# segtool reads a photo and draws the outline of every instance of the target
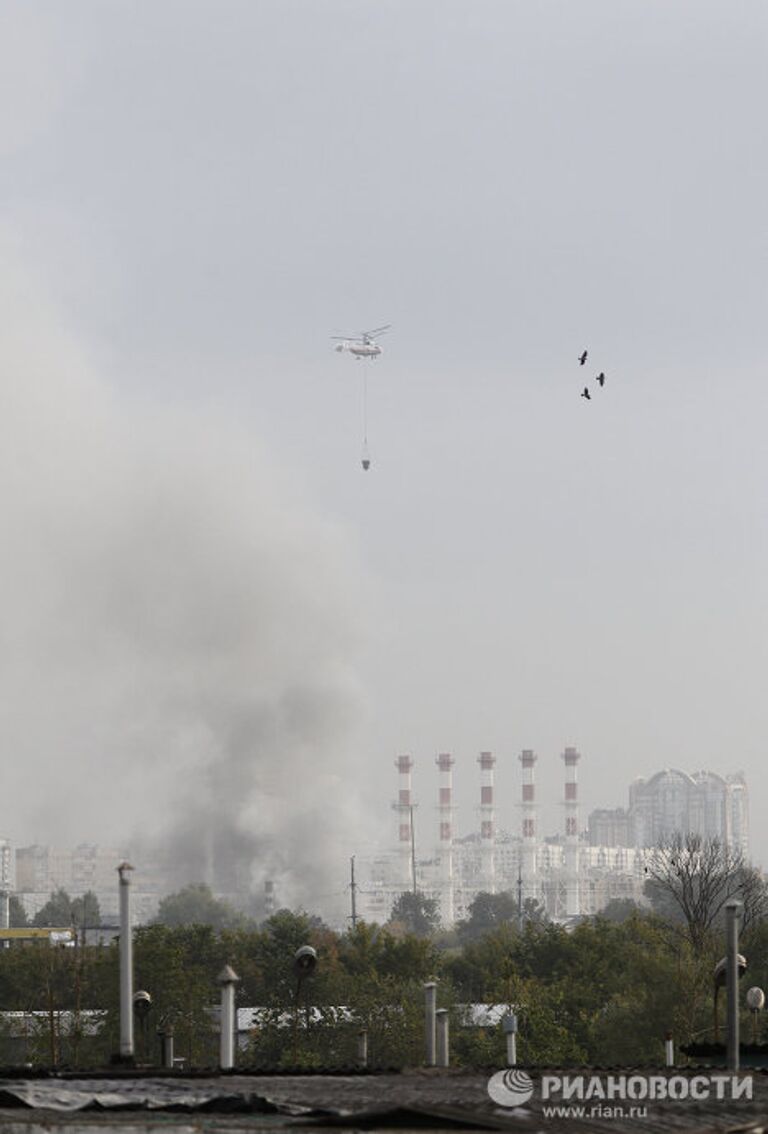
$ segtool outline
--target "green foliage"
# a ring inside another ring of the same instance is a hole
[[[293,1004],[296,992],[297,980],[293,970],[293,962],[296,951],[305,944],[317,948],[320,961],[318,975],[311,978],[313,991],[317,996],[318,978],[321,990],[323,983],[329,979],[328,965],[324,962],[327,956],[318,941],[310,919],[306,914],[281,909],[265,922],[262,932],[255,942],[255,956],[261,975],[261,986],[256,992],[257,998],[249,1003],[284,1006]]]
[[[199,925],[207,925],[216,929],[233,928],[245,925],[248,919],[228,903],[216,898],[208,886],[200,883],[188,885],[181,890],[162,899],[154,923],[172,927]]]
[[[452,1057],[456,1064],[467,1067],[498,1070],[506,1065],[506,1039],[500,1027],[459,1027],[453,1026],[451,1039]]]
[[[612,898],[608,902],[600,911],[599,916],[604,920],[616,922],[622,922],[640,912],[640,907],[632,899],[626,898]]]
[[[79,930],[98,927],[102,923],[97,895],[90,890],[81,897],[71,898],[67,892],[61,888],[51,894],[50,898],[33,918],[32,925],[36,927],[73,927]],[[22,925],[28,924],[25,919]]]
[[[364,1027],[368,1033],[369,1054],[372,1064],[380,1066],[416,1066],[423,1060],[424,1044],[424,994],[422,981],[387,975],[383,975],[355,988],[349,1001],[358,1027]]]
[[[620,923],[598,918],[582,923],[571,932],[554,925],[527,925],[521,935],[509,924],[467,945],[458,955],[445,960],[443,972],[455,984],[459,1001],[513,1004],[520,1020],[519,1059],[532,1062],[658,1063],[663,1058],[663,1036],[672,1029],[679,1044],[707,1031],[711,1021],[711,968],[657,917],[635,913]],[[466,1057],[504,1056],[496,1037],[456,1038],[457,1048]]]
[[[353,1062],[359,1030],[365,1027],[373,1066],[413,1066],[423,1062],[424,981],[437,979],[439,1005],[451,1011],[452,1063],[465,1066],[502,1067],[506,1056],[503,1028],[468,1026],[468,1004],[495,1004],[515,1011],[519,1020],[518,1053],[521,1063],[657,1065],[663,1057],[663,1035],[672,1030],[677,1044],[712,1036],[712,967],[724,950],[723,937],[712,936],[709,951],[699,951],[678,929],[652,913],[634,911],[622,920],[586,919],[571,931],[553,924],[528,921],[520,933],[517,920],[502,918],[494,929],[451,949],[439,948],[434,938],[406,933],[401,922],[382,927],[361,922],[341,936],[304,912],[279,911],[260,928],[238,925],[217,930],[212,924],[152,925],[134,930],[135,986],[151,993],[152,1007],[145,1029],[136,1026],[137,1058],[157,1062],[157,1028],[173,1023],[177,1052],[193,1066],[215,1066],[219,1046],[215,1008],[219,1002],[218,972],[228,963],[239,973],[238,1004],[259,1009],[243,1062],[257,1067],[325,1067]],[[0,1010],[30,1013],[24,1037],[0,1021],[0,1059],[46,1066],[55,1063],[83,1067],[106,1064],[119,1043],[118,944],[62,949],[42,943],[0,950]],[[768,984],[768,923],[757,921],[746,930],[741,945],[750,962],[749,984]],[[318,951],[317,971],[299,986],[292,966],[296,949],[308,943]],[[82,1012],[101,1009],[105,1016],[99,1034],[90,1035]],[[56,913],[65,908],[61,893],[48,904]],[[745,1034],[751,1034],[750,1020],[744,1019]]]
[[[537,926],[546,925],[549,921],[546,911],[540,902],[536,899],[528,897],[523,900],[523,916],[522,918],[524,925],[531,924]]]
[[[117,989],[117,953],[115,949],[99,948],[62,948],[43,940],[32,944],[12,946],[0,951],[0,1012],[25,1013],[23,1019],[14,1021],[13,1029],[6,1018],[0,1028],[0,1057],[6,1064],[23,1063],[44,1066],[61,1063],[74,1066],[92,1066],[107,1062],[111,1049],[105,1036],[91,1036],[81,1013],[88,1009],[105,1009],[110,1005],[112,988]]]
[[[9,899],[9,923],[11,928],[23,928],[29,926],[29,920],[22,902],[16,895],[12,894]]]
[[[478,893],[469,907],[469,917],[457,925],[457,936],[462,943],[473,941],[505,924],[511,924],[518,916],[518,905],[510,890],[495,894],[484,892]]]
[[[425,937],[433,935],[438,929],[440,922],[439,904],[437,899],[428,898],[420,892],[404,891],[394,902],[390,916],[389,924],[403,934],[412,934],[418,937]]]
[[[154,925],[136,929],[134,939],[134,981],[136,989],[146,990],[152,996],[152,1007],[143,1030],[137,1029],[137,1053],[140,1059],[154,1055],[158,1028],[170,1024],[174,1026],[176,1053],[185,1057],[190,1065],[215,1065],[218,1042],[209,1008],[219,1002],[220,990],[216,979],[225,962],[217,936],[210,925],[188,925],[172,928],[162,925]]]
[[[391,978],[409,981],[430,979],[439,967],[439,953],[433,942],[427,939],[413,936],[396,936],[386,928],[361,922],[341,939],[339,945],[339,959],[345,973],[351,978],[362,978],[368,981],[380,978]]]
[[[32,924],[37,927],[67,927],[73,925],[72,900],[67,892],[61,888],[52,893],[48,901],[34,916]]]
[[[460,998],[469,1002],[501,1003],[510,999],[511,988],[509,982],[516,970],[514,947],[518,937],[517,930],[509,925],[503,925],[498,929],[466,945],[459,954],[445,959],[443,969],[459,991]]]
[[[95,893],[88,891],[82,896],[72,900],[71,907],[72,924],[81,931],[87,928],[98,928],[101,924],[101,914],[98,899]]]

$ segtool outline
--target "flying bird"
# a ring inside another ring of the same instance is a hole
[[[602,389],[606,379],[604,372],[599,372],[601,373],[597,375],[596,380]]]
[[[588,400],[591,400],[591,396],[588,387],[585,386],[580,396]]]
[[[588,355],[588,351],[585,349],[581,355],[580,355],[578,360],[580,365],[584,365],[587,359]]]

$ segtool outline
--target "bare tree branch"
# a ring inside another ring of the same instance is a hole
[[[767,915],[768,905],[765,882],[759,872],[750,865],[741,851],[728,848],[717,839],[706,839],[693,834],[675,836],[668,844],[660,845],[651,852],[646,864],[646,891],[651,899],[658,898],[678,913],[685,927],[685,933],[694,951],[700,955],[716,925],[720,922],[727,902],[736,898],[743,903],[743,927]]]

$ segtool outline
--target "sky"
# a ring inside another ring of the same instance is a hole
[[[17,844],[167,840],[201,873],[227,830],[228,856],[257,856],[296,899],[344,892],[348,859],[394,839],[395,756],[412,753],[420,839],[436,838],[437,752],[454,753],[459,834],[478,825],[479,751],[495,752],[500,825],[517,830],[521,749],[534,748],[546,829],[562,825],[562,749],[579,748],[582,808],[626,805],[629,782],[665,767],[747,774],[755,858],[768,861],[760,814],[766,791],[768,604],[766,394],[768,9],[760,0],[579,0],[162,0],[158,3],[2,0],[0,15],[0,499],[1,514],[3,832]],[[389,323],[380,359],[365,363],[334,352],[331,337]],[[361,470],[364,384],[371,469]]]

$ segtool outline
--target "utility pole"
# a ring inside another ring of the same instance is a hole
[[[409,808],[410,820],[411,854],[411,863],[412,883],[413,893],[417,894],[416,862],[415,841],[414,812],[414,808],[411,804]]]
[[[732,1071],[738,1071],[740,1066],[739,1039],[739,956],[738,952],[740,915],[743,909],[743,902],[732,900],[726,903],[726,940],[727,954],[726,958],[727,1028],[727,1068]]]
[[[522,879],[521,864],[519,863],[518,867],[517,890],[518,912],[518,928],[520,933],[522,933],[523,927],[523,912],[522,889]]]
[[[351,897],[351,912],[350,919],[353,931],[356,927],[357,922],[356,901],[356,895],[357,885],[355,879],[355,855],[350,857],[351,879],[350,885]]]

